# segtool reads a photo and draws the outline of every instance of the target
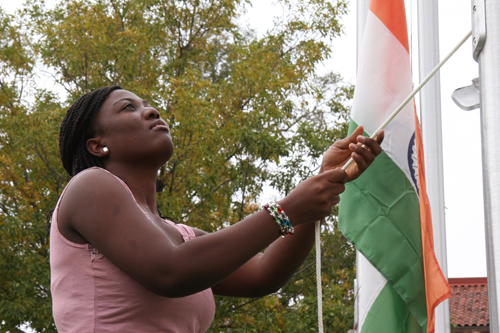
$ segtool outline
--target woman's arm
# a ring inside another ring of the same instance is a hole
[[[80,235],[95,247],[111,262],[147,289],[162,296],[177,297],[189,295],[219,284],[257,254],[280,237],[280,231],[273,219],[266,211],[261,211],[228,228],[179,244],[175,240],[178,235],[177,230],[170,226],[161,228],[147,218],[121,183],[112,176],[101,170],[96,169],[87,171],[75,178],[68,188],[60,203],[58,214],[59,227],[67,227]],[[280,202],[294,225],[300,230],[299,225],[313,222],[330,214],[333,206],[339,201],[339,195],[344,189],[346,174],[340,170],[332,170],[302,182],[292,193]]]
[[[339,194],[343,192],[347,174],[339,169],[327,170],[301,183],[285,198],[279,202],[296,228],[296,235],[281,239],[279,229],[269,213],[263,210],[228,228],[182,243],[178,242],[178,233],[175,227],[156,224],[147,218],[121,183],[111,175],[101,170],[96,169],[84,172],[71,183],[62,199],[57,213],[59,228],[65,228],[81,236],[100,251],[111,262],[143,286],[156,294],[169,297],[179,297],[189,295],[211,287],[217,292],[228,295],[261,295],[275,290],[286,282],[307,256],[313,243],[313,222],[331,214],[332,206],[340,201]],[[362,157],[362,163],[355,159],[361,173],[373,159],[373,154],[354,147],[357,154]],[[333,151],[343,160],[353,152],[343,149]],[[258,253],[269,246],[264,255]]]
[[[314,224],[297,226],[295,235],[278,239],[262,254],[257,255],[221,283],[213,287],[214,293],[229,296],[257,297],[277,291],[290,279],[306,258],[314,243]],[[381,151],[380,145],[385,135],[381,132],[376,141],[365,137],[359,137],[363,132],[363,128],[359,127],[348,137],[333,144],[324,156],[320,173],[343,166],[352,154],[356,162],[347,171],[348,180],[353,180],[361,175]],[[366,144],[366,148],[361,148],[362,144]]]
[[[244,297],[260,297],[275,292],[285,284],[293,275],[307,257],[314,243],[314,224],[309,224],[305,225],[301,225],[295,228],[295,235],[278,239],[269,246],[264,253],[259,253],[223,281],[212,288],[213,292],[218,295]]]

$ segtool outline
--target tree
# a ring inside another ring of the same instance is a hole
[[[211,231],[236,222],[259,209],[257,202],[265,183],[284,196],[301,180],[314,174],[318,168],[318,159],[331,143],[345,135],[352,87],[343,83],[337,74],[315,75],[315,65],[330,54],[329,42],[342,31],[338,19],[347,10],[345,1],[307,0],[280,0],[288,14],[287,19],[259,39],[253,31],[237,26],[237,17],[249,3],[242,0],[61,0],[54,9],[46,9],[42,0],[28,0],[23,8],[13,16],[0,12],[0,151],[0,191],[1,201],[0,224],[0,331],[12,331],[27,322],[35,331],[53,331],[49,282],[48,247],[44,217],[54,206],[69,178],[58,160],[58,128],[65,111],[73,101],[84,93],[102,86],[117,84],[136,93],[160,109],[163,117],[171,126],[176,149],[173,157],[159,172],[157,184],[159,209],[173,220]],[[314,276],[310,259],[299,274],[277,294],[257,300],[218,299],[218,315],[212,326],[213,331],[293,331],[291,327],[314,327]],[[352,317],[353,250],[335,229],[333,216],[324,231],[325,255],[324,273],[326,321],[344,332]],[[274,319],[267,315],[271,309],[280,315]],[[255,325],[247,325],[254,317]]]

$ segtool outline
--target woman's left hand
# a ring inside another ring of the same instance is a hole
[[[382,143],[384,136],[384,130],[380,131],[376,139],[372,139],[362,136],[364,130],[362,126],[358,126],[358,128],[348,137],[334,143],[326,152],[323,158],[320,173],[331,169],[340,168],[352,157],[355,163],[351,164],[346,170],[347,176],[347,181],[351,181],[359,177],[382,151],[380,144]],[[362,147],[364,145],[367,147]]]

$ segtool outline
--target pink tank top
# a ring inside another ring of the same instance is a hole
[[[70,332],[84,333],[89,332],[168,332],[177,333],[206,332],[214,318],[215,304],[211,288],[186,297],[170,298],[159,296],[147,290],[114,265],[89,244],[79,244],[69,241],[59,232],[57,214],[60,201],[64,194],[64,190],[53,213],[50,240],[51,290],[53,302],[53,315],[58,331],[63,333]],[[165,221],[178,229],[185,242],[195,237],[194,231],[188,226]],[[133,196],[126,184],[117,177],[113,175],[129,192]]]

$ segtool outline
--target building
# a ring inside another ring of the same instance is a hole
[[[488,293],[487,290],[487,278],[450,278],[449,283],[454,293],[449,299],[451,320],[452,324],[451,332],[481,333],[490,332],[489,325]]]

